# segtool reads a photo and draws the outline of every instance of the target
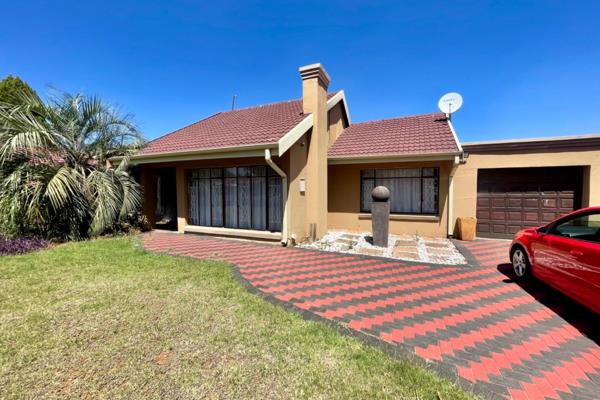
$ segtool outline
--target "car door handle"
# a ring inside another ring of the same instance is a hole
[[[576,250],[571,250],[569,253],[574,256],[580,257],[578,256],[583,256],[583,252]]]

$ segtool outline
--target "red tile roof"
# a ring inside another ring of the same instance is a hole
[[[218,113],[149,142],[136,156],[141,156],[165,153],[172,153],[236,147],[247,145],[272,145],[310,114],[303,114],[302,99],[297,99],[230,111]],[[328,99],[332,97],[337,93],[328,93]]]
[[[152,141],[136,155],[145,155],[167,153],[234,147],[246,145],[258,145],[275,143],[286,133],[304,119],[307,115],[303,114],[302,100],[293,100],[225,112],[221,112],[180,129]]]
[[[434,113],[359,123],[353,124],[346,128],[328,151],[329,158],[335,158],[396,155],[416,155],[442,153],[458,153],[459,149],[445,114],[441,113]]]

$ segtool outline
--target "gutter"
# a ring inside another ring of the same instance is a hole
[[[465,142],[464,145],[469,146],[497,145],[508,144],[536,143],[543,142],[568,141],[579,140],[589,140],[600,139],[600,134],[585,134],[581,135],[574,135],[546,137],[533,138],[511,139],[492,140],[486,141],[481,141]]]
[[[266,143],[264,144],[251,144],[232,147],[225,147],[209,148],[197,150],[192,150],[169,152],[142,154],[143,155],[135,154],[130,157],[130,164],[134,165],[150,163],[171,162],[182,161],[211,158],[225,158],[257,156],[260,157],[263,150],[277,143]],[[118,163],[123,157],[121,156],[111,157],[111,161]],[[276,150],[275,155],[278,154]]]
[[[454,160],[456,156],[461,156],[462,151],[458,152],[436,153],[417,153],[397,155],[389,154],[378,154],[350,156],[328,156],[328,164],[353,164],[372,163],[395,162],[431,161],[435,161]]]
[[[264,155],[266,163],[281,177],[282,181],[282,199],[284,207],[283,212],[282,225],[281,242],[283,246],[286,246],[288,241],[287,228],[288,203],[287,198],[287,176],[283,170],[272,160],[271,155],[271,150],[266,147]]]

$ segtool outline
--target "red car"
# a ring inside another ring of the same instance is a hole
[[[510,254],[514,272],[518,278],[522,279],[531,275],[547,283],[595,312],[600,314],[600,207],[592,207],[579,210],[566,215],[542,227],[525,229],[516,234],[511,245]]]

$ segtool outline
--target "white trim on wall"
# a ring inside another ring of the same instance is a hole
[[[348,123],[349,126],[351,124],[351,120],[345,96],[345,92],[341,89],[339,92],[330,99],[328,100],[327,105],[327,110],[330,111],[334,106],[338,104],[339,100],[343,102],[344,109]]]
[[[463,149],[460,143],[455,130],[452,123],[450,119],[447,120],[448,124],[453,135],[455,141],[458,148],[461,153],[463,152]]]
[[[149,155],[142,157],[130,159],[130,164],[134,165],[138,165],[154,163],[159,163],[185,161],[213,159],[239,158],[256,157],[264,157],[264,148],[268,148],[268,146],[261,146],[260,148],[255,150],[237,151],[230,148],[223,152],[212,152],[208,151],[204,152],[188,152],[179,154],[177,153],[173,153],[165,155],[157,155],[155,156]]]
[[[277,142],[278,146],[278,154],[281,155],[285,153],[290,148],[313,126],[313,116],[311,113],[298,124],[288,132]]]
[[[280,156],[292,147],[308,130],[312,128],[314,121],[313,115],[309,114],[306,118],[284,135],[278,142],[278,153]],[[350,117],[344,91],[342,90],[327,101],[327,110],[328,112],[341,101],[342,101],[348,122],[350,125]]]

